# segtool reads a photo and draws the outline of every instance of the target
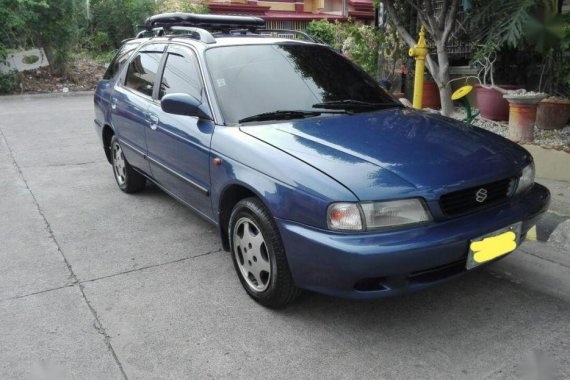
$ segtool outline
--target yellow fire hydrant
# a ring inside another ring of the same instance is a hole
[[[422,107],[423,85],[424,81],[425,59],[428,53],[428,46],[425,40],[425,31],[423,26],[422,26],[419,33],[419,39],[417,43],[414,47],[409,49],[409,56],[414,57],[416,61],[415,72],[414,92],[413,99],[413,107],[417,109],[421,109]]]

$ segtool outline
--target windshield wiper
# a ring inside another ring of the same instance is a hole
[[[350,110],[359,109],[377,109],[399,107],[403,106],[395,102],[383,103],[378,103],[368,102],[350,99],[345,100],[329,101],[328,102],[318,103],[312,105],[313,108],[334,109],[346,109]]]
[[[289,110],[287,111],[276,111],[263,113],[247,117],[239,120],[238,122],[241,123],[256,121],[279,120],[304,119],[305,118],[318,116],[324,113],[346,113],[344,112],[318,111]]]

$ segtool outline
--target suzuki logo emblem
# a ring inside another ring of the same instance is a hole
[[[488,193],[486,189],[484,188],[482,188],[478,190],[475,195],[475,200],[480,203],[482,203],[487,199]]]

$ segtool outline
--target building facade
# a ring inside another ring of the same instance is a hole
[[[372,25],[374,21],[374,9],[372,0],[273,0],[269,1],[255,0],[208,0],[208,6],[212,14],[248,15],[260,17],[267,21],[267,28],[278,29],[285,29],[304,30],[309,22],[313,20],[324,19],[345,21],[350,18],[354,21]]]

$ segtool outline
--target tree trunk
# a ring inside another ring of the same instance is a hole
[[[448,83],[447,85],[442,87],[440,85],[439,89],[441,104],[441,114],[444,116],[450,116],[452,113],[454,109],[453,104],[453,102],[451,98],[452,92],[450,84]]]
[[[454,109],[451,97],[452,92],[451,90],[449,70],[449,57],[443,41],[437,41],[436,43],[438,59],[438,63],[436,72],[431,72],[439,88],[441,107],[441,114],[445,116],[450,116]]]
[[[447,117],[453,112],[453,103],[451,99],[451,87],[449,83],[450,78],[449,71],[449,58],[445,46],[450,35],[455,25],[460,2],[456,0],[444,1],[442,6],[439,11],[434,12],[436,0],[426,0],[422,1],[406,0],[405,3],[410,7],[416,10],[420,21],[429,33],[436,44],[437,50],[437,63],[429,54],[426,58],[426,67],[432,75],[439,88],[441,104],[442,108],[441,113]],[[385,0],[385,4],[387,11],[397,30],[404,40],[411,48],[416,44],[415,31],[413,35],[407,30],[398,17],[396,10],[396,4],[397,0]]]

